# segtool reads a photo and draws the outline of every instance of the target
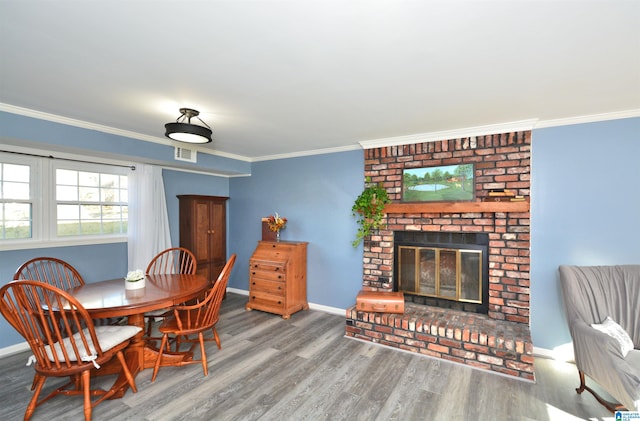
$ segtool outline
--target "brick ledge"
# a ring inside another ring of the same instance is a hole
[[[345,335],[352,337],[409,351],[440,358],[507,375],[535,381],[533,349],[529,327],[525,324],[492,319],[484,315],[420,305],[405,302],[405,314],[378,313],[357,311],[356,305],[347,309]]]

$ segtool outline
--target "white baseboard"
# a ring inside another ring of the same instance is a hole
[[[227,292],[238,293],[236,294],[244,295],[248,296],[249,292],[246,290],[239,289],[235,288],[228,287],[227,290]]]
[[[310,303],[309,304],[310,309],[315,310],[316,310],[336,315],[346,316],[346,309],[344,309],[333,307],[318,304]]]
[[[346,309],[343,309],[319,304],[309,303],[309,308],[313,310],[317,310],[332,314],[346,316]],[[232,288],[227,288],[227,291],[239,294],[248,296],[250,291],[240,289]]]
[[[569,362],[574,363],[575,359],[573,352],[573,348],[571,342],[557,347],[554,349],[549,349],[538,347],[533,346],[533,352],[534,356],[565,362]]]
[[[549,349],[537,347],[533,346],[533,352],[534,356],[552,359],[556,359],[553,351]]]
[[[21,343],[2,348],[0,348],[0,358],[1,358],[18,353],[26,351],[30,349],[28,344],[26,341]]]

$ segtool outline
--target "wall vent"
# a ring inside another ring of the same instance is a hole
[[[197,151],[180,147],[175,147],[175,159],[178,160],[182,161],[193,162],[193,163],[197,162]]]

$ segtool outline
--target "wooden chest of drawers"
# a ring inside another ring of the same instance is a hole
[[[307,242],[273,241],[260,241],[249,262],[249,301],[245,306],[247,310],[255,309],[278,314],[287,319],[295,312],[308,309],[306,289]]]

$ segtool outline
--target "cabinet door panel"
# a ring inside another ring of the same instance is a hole
[[[211,257],[210,224],[209,202],[197,202],[195,206],[195,229],[193,234],[195,235],[195,249],[193,251],[198,261],[208,261]]]
[[[210,227],[211,232],[210,239],[211,249],[210,254],[213,261],[226,261],[226,247],[224,247],[226,240],[226,214],[225,203],[221,204],[212,204],[211,208]]]

